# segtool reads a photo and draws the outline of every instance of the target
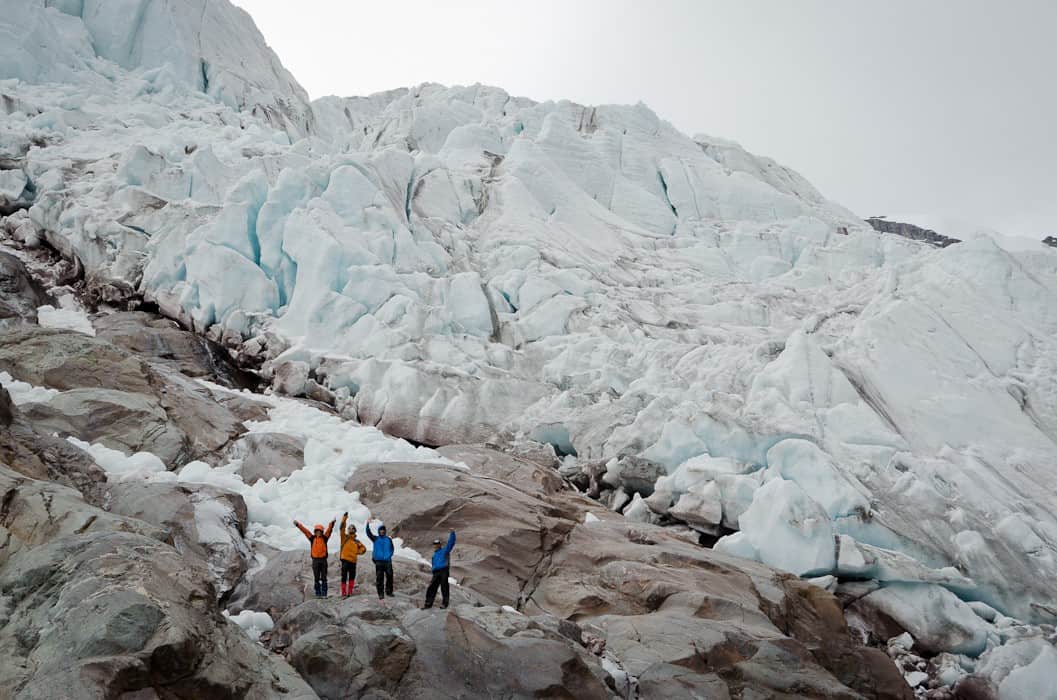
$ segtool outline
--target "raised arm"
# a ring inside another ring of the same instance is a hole
[[[306,527],[296,520],[295,519],[294,524],[309,540],[312,540],[313,535]]]
[[[456,539],[456,534],[454,530],[451,530],[446,544],[444,550],[446,554],[450,554],[450,553],[455,545]]]
[[[365,531],[369,539],[373,542],[377,539],[374,533],[372,533],[369,519],[365,524]]]
[[[329,523],[324,533],[324,540],[328,540],[332,533],[333,528],[335,524],[335,520],[333,518]]]
[[[339,531],[339,537],[342,548],[343,548],[349,536],[346,533],[347,513],[344,513],[341,519]]]

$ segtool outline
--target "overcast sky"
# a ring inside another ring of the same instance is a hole
[[[587,104],[643,102],[685,132],[723,136],[799,170],[825,194],[861,215],[919,215],[928,222],[955,220],[1034,237],[1057,232],[1057,0],[795,0],[654,0],[417,1],[403,0],[233,0],[251,13],[271,46],[314,99],[327,94],[358,95],[430,81],[451,84],[486,83],[538,100],[568,99]]]

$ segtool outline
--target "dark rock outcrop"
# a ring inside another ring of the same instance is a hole
[[[885,233],[895,234],[913,240],[924,242],[939,248],[943,248],[961,242],[961,240],[943,235],[934,231],[907,223],[890,221],[882,217],[872,217],[865,220],[876,230]]]
[[[1042,239],[1042,243],[1048,246],[1057,248],[1057,236],[1051,236],[1046,236],[1046,237]]]
[[[37,307],[53,302],[44,289],[29,274],[21,260],[10,254],[0,250],[0,328],[10,325],[17,325],[23,323],[37,323]]]

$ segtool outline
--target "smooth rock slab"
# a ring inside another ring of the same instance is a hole
[[[0,368],[22,381],[63,391],[89,389],[121,392],[144,397],[128,400],[151,416],[154,425],[144,436],[143,450],[168,455],[167,463],[171,468],[196,459],[215,463],[222,448],[245,431],[241,417],[214,397],[206,387],[170,368],[153,364],[101,339],[73,332],[32,327],[22,327],[0,332]],[[168,426],[160,427],[158,410],[164,413]],[[181,434],[179,449],[174,444],[174,438]],[[72,421],[71,428],[79,427],[82,422]],[[96,395],[101,400],[109,395]]]
[[[125,481],[111,485],[108,492],[110,511],[152,523],[166,529],[173,545],[182,555],[196,557],[206,565],[220,598],[230,592],[248,569],[249,547],[244,539],[247,517],[246,504],[241,496],[212,486],[198,485],[191,487],[174,483],[142,483]]]

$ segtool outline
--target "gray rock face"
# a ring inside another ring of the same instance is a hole
[[[383,608],[370,598],[353,598],[336,605],[312,600],[288,612],[278,623],[271,642],[273,649],[284,649],[293,664],[322,698],[364,697],[368,691],[377,698],[462,698],[493,697],[516,698],[569,697],[606,699],[614,696],[598,659],[579,642],[561,632],[562,624],[550,616],[528,617],[501,608],[457,605],[448,610],[420,610],[400,599]],[[566,625],[578,631],[576,624]]]
[[[1050,235],[1042,239],[1042,243],[1048,246],[1057,248],[1057,236]]]
[[[173,483],[144,483],[127,481],[109,485],[108,500],[111,512],[135,518],[164,528],[168,534],[168,539],[180,554],[196,558],[206,565],[219,597],[223,597],[231,591],[247,570],[249,557],[249,547],[244,539],[247,517],[246,505],[241,496],[218,488],[200,485],[190,487]]]
[[[311,561],[307,551],[280,551],[258,546],[254,551],[266,561],[263,565],[248,572],[233,592],[227,604],[229,610],[235,613],[245,610],[266,611],[276,620],[306,601],[313,603]],[[398,601],[422,603],[424,594],[431,577],[427,565],[401,559],[394,561],[394,590]],[[358,561],[356,592],[353,597],[375,600],[375,570],[368,554]],[[494,605],[493,601],[464,586],[452,586],[451,598],[452,604]],[[340,566],[333,556],[328,565],[328,587],[331,592],[340,590]]]
[[[247,610],[267,612],[275,619],[311,596],[313,579],[307,551],[280,551],[269,548],[254,547],[254,551],[262,549],[259,553],[266,561],[263,566],[252,570],[239,582],[227,603],[228,609],[235,613]],[[329,585],[331,591],[336,589],[334,585]]]
[[[0,667],[0,684],[8,698],[25,699],[69,697],[73,688],[78,698],[111,698],[143,691],[142,697],[187,698],[210,697],[317,697],[283,660],[266,652],[220,615],[206,568],[161,541],[165,532],[144,522],[107,513],[84,503],[74,491],[54,484],[30,480],[0,466],[0,539],[0,652],[6,660]]]
[[[51,400],[58,403],[50,415],[40,414],[40,421],[53,421],[57,428],[84,440],[94,439],[116,449],[126,449],[132,446],[157,454],[172,467],[198,458],[215,463],[221,449],[244,431],[242,421],[233,411],[216,401],[210,391],[198,383],[169,368],[151,364],[103,340],[72,332],[27,326],[0,333],[0,368],[23,381],[64,391],[86,390],[66,398],[59,396]],[[108,429],[94,417],[105,406],[109,414],[108,420],[121,420],[126,429]],[[136,427],[142,421],[147,427]]]
[[[21,552],[66,535],[102,532],[127,532],[160,540],[166,536],[164,532],[142,521],[104,512],[86,503],[78,492],[68,487],[23,476],[0,464],[0,559],[0,568]]]
[[[721,688],[732,697],[757,697],[910,698],[910,690],[887,657],[857,645],[849,633],[839,603],[826,591],[769,568],[714,552],[661,527],[632,523],[534,473],[537,465],[483,449],[458,447],[444,454],[472,465],[473,472],[438,465],[391,463],[361,466],[345,488],[360,491],[361,500],[412,546],[427,550],[432,537],[453,526],[460,536],[452,558],[452,572],[462,585],[484,594],[498,603],[514,605],[528,615],[576,621],[601,638],[616,663],[651,690],[649,697],[722,697]],[[590,512],[598,521],[584,522]]]
[[[151,451],[168,464],[175,464],[185,453],[187,435],[171,422],[167,413],[151,395],[96,388],[66,390],[51,398],[46,404],[34,403],[22,406],[23,415],[40,431],[74,436],[89,443],[101,442],[109,447],[128,453]]]
[[[190,377],[203,377],[230,386],[242,388],[251,388],[257,385],[256,378],[241,370],[230,361],[221,347],[202,337],[181,328],[176,322],[144,312],[118,312],[94,318],[93,323],[98,337],[141,357],[169,366]]]
[[[501,604],[518,605],[540,562],[556,547],[575,525],[576,510],[537,499],[504,481],[447,466],[416,463],[363,464],[346,485],[347,490],[360,492],[360,500],[389,525],[389,535],[402,537],[409,546],[428,553],[433,539],[454,528],[462,534],[451,563],[453,575],[466,586]],[[529,476],[512,482],[536,488],[536,482]],[[541,469],[525,462],[527,472]]]
[[[231,447],[228,457],[242,459],[240,473],[244,481],[249,484],[262,480],[285,477],[304,466],[304,452],[305,440],[300,437],[277,433],[247,433]]]
[[[76,489],[94,506],[103,503],[106,475],[89,455],[65,440],[37,431],[12,402],[6,390],[0,387],[0,461],[19,474],[35,479],[52,481]]]
[[[53,302],[43,288],[32,279],[21,260],[10,254],[0,250],[0,328],[9,325],[17,325],[23,323],[37,323],[37,307]]]

